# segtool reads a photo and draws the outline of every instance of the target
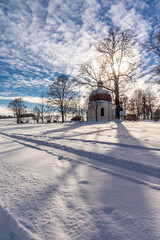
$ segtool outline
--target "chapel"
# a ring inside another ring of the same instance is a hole
[[[103,82],[101,81],[98,82],[98,87],[96,90],[92,91],[89,97],[88,107],[87,116],[87,120],[90,121],[108,121],[112,120],[112,98],[110,93],[103,88]]]

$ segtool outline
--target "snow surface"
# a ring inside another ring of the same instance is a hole
[[[160,240],[160,122],[134,122],[82,123],[24,124],[18,125],[11,120],[0,120],[0,127],[0,240],[98,240]]]

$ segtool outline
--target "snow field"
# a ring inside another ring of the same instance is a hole
[[[5,122],[0,124],[0,143],[2,147],[0,151],[0,187],[1,191],[0,202],[0,239],[4,240],[17,239],[23,239],[27,240],[34,239],[58,239],[111,240],[128,239],[132,240],[137,239],[155,240],[160,238],[160,212],[159,205],[160,199],[159,188],[160,184],[159,167],[159,149],[160,138],[159,140],[160,127],[159,123],[123,123],[118,125],[114,123],[88,124],[89,123],[41,124],[18,125]]]

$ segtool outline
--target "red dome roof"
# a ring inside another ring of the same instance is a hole
[[[89,102],[98,101],[105,101],[110,102],[112,101],[111,94],[105,90],[101,88],[98,88],[98,89],[92,92],[89,98]]]

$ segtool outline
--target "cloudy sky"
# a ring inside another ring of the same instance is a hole
[[[55,77],[60,73],[64,73],[72,76],[76,76],[80,63],[84,63],[90,53],[91,46],[94,41],[105,36],[110,27],[119,27],[123,29],[129,28],[135,31],[140,42],[151,35],[160,22],[160,0],[0,0],[0,113],[1,115],[10,100],[16,97],[23,97],[30,109],[34,103],[38,103],[41,95],[47,91],[48,87]],[[148,55],[142,52],[143,56],[149,67],[145,69],[150,69],[150,65],[155,61],[154,55]],[[144,78],[148,78],[147,71]]]

